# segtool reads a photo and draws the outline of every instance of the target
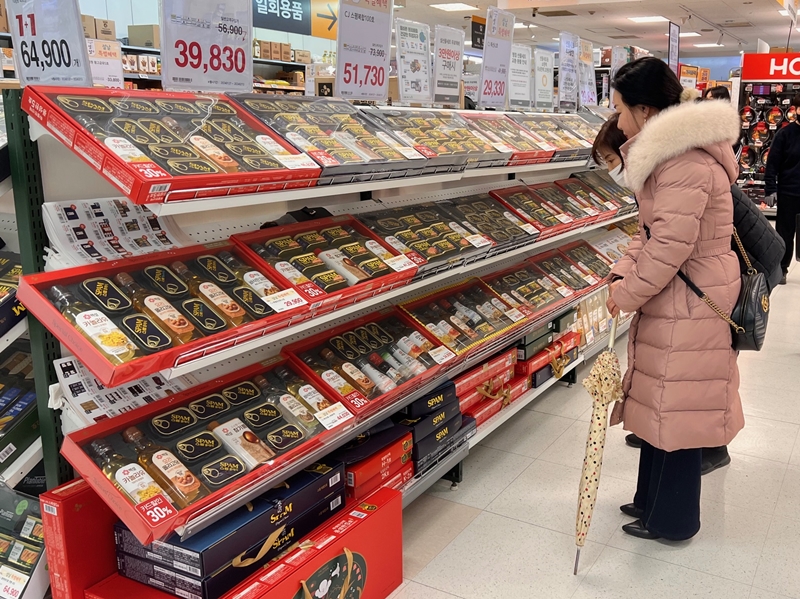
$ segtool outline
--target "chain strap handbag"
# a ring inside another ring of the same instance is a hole
[[[760,351],[764,342],[770,308],[769,293],[766,276],[756,270],[753,266],[737,232],[734,226],[733,237],[747,268],[742,275],[740,293],[732,312],[728,315],[680,270],[677,274],[696,295],[732,327],[732,348],[737,351]],[[648,241],[651,236],[650,229],[644,226]]]

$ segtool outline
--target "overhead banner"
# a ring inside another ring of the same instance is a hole
[[[576,35],[566,32],[560,32],[559,72],[558,95],[558,103],[560,110],[576,110],[578,106],[578,65],[580,46],[580,38]]]
[[[90,39],[86,39],[87,48],[94,85],[120,89],[124,88],[124,75],[122,63],[122,47],[120,42]]]
[[[478,16],[472,16],[471,23],[471,44],[473,49],[484,49],[484,42],[486,26],[486,19]]]
[[[578,64],[579,68],[579,106],[597,105],[597,87],[593,56],[593,46],[591,42],[581,39],[580,44],[579,60]]]
[[[668,64],[671,70],[678,76],[680,43],[680,26],[671,22],[669,24],[669,37],[668,60]]]
[[[515,20],[514,14],[499,9],[495,7],[490,7],[487,11],[487,21],[486,34],[484,42],[484,54],[482,62],[479,105],[484,108],[492,108],[501,109],[505,108],[509,72]]]
[[[554,90],[553,86],[554,76],[554,55],[552,52],[537,48],[534,51],[534,108],[537,110],[550,112],[554,110]]]
[[[161,0],[161,27],[162,81],[165,90],[182,91],[228,91],[251,92],[253,87],[252,44],[252,13],[249,0]]]
[[[509,106],[511,109],[526,110],[531,110],[531,46],[515,45],[512,46],[512,53],[511,64],[509,72]]]
[[[430,30],[429,25],[398,18],[395,27],[397,54],[398,82],[401,102],[431,103],[430,47]]]
[[[340,0],[339,7],[340,18],[337,45],[336,95],[346,99],[357,99],[373,101],[382,101],[387,99],[390,61],[390,49],[392,25],[393,0]]]
[[[29,84],[63,86],[77,86],[92,87],[92,78],[86,44],[77,0],[5,0],[8,21],[14,48],[14,69],[23,87]]]
[[[252,0],[253,26],[266,29],[324,38],[333,40],[337,39],[338,27],[338,0]]]
[[[460,90],[463,68],[463,51],[465,39],[465,34],[463,30],[436,25],[435,32],[433,102],[439,104],[458,104],[460,99]]]

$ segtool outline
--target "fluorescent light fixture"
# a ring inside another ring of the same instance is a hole
[[[788,17],[789,15],[789,14],[788,10],[783,9],[778,11],[781,16]]]
[[[631,17],[628,19],[636,23],[649,23],[664,22],[668,22],[668,19],[662,16],[648,16],[644,17]]]
[[[702,44],[694,44],[694,47],[703,48],[724,47],[724,44],[710,43],[704,43]]]
[[[535,37],[535,35],[533,35],[532,34],[531,39],[534,39]]]
[[[554,38],[556,37],[552,38],[554,42],[555,41],[560,41],[560,38]]]
[[[681,32],[678,36],[682,38],[695,37],[700,37],[701,35],[700,33],[694,32]],[[665,33],[664,35],[669,37],[669,33]]]
[[[516,29],[535,28],[539,26],[530,23],[520,22],[515,22],[514,28]]]
[[[459,2],[453,2],[451,3],[433,4],[429,5],[433,8],[441,10],[450,12],[463,11],[468,11],[477,10],[478,7]]]
[[[466,40],[465,43],[466,46],[471,46],[472,44],[473,43],[469,40]]]

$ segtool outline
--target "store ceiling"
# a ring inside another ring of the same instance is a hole
[[[470,39],[470,18],[473,14],[485,17],[487,7],[496,5],[508,7],[516,15],[517,21],[538,26],[530,29],[516,29],[514,42],[555,48],[559,30],[565,30],[592,41],[596,46],[635,45],[648,49],[657,56],[666,55],[668,22],[634,23],[628,17],[662,16],[681,25],[682,32],[696,32],[701,36],[681,38],[681,57],[720,56],[756,51],[757,39],[762,39],[772,46],[785,46],[790,28],[790,19],[778,13],[781,7],[775,0],[702,0],[671,1],[659,0],[609,0],[602,2],[591,0],[466,0],[466,4],[479,7],[474,11],[447,12],[433,8],[429,4],[444,3],[450,0],[406,0],[407,7],[396,11],[396,16],[420,21],[432,25],[440,24],[466,29],[466,40]],[[793,29],[790,47],[800,48],[800,31]],[[717,44],[721,31],[723,47],[697,48],[693,44]],[[547,16],[548,12],[570,11],[574,16]],[[538,14],[532,17],[534,6]],[[512,8],[523,4],[526,8]]]

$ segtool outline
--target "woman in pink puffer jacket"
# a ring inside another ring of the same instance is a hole
[[[636,312],[629,337],[629,361],[625,379],[624,428],[643,439],[635,501],[620,509],[637,520],[622,527],[625,532],[643,538],[689,539],[699,531],[701,448],[727,445],[745,424],[738,392],[739,376],[729,325],[676,276],[679,268],[728,315],[737,300],[741,284],[740,265],[730,243],[733,230],[733,204],[730,190],[740,171],[731,147],[741,130],[738,115],[729,102],[717,101],[694,103],[664,62],[648,56],[621,67],[613,81],[620,128],[629,140],[622,148],[627,183],[638,199],[640,231],[627,252],[614,268],[608,310]]]

